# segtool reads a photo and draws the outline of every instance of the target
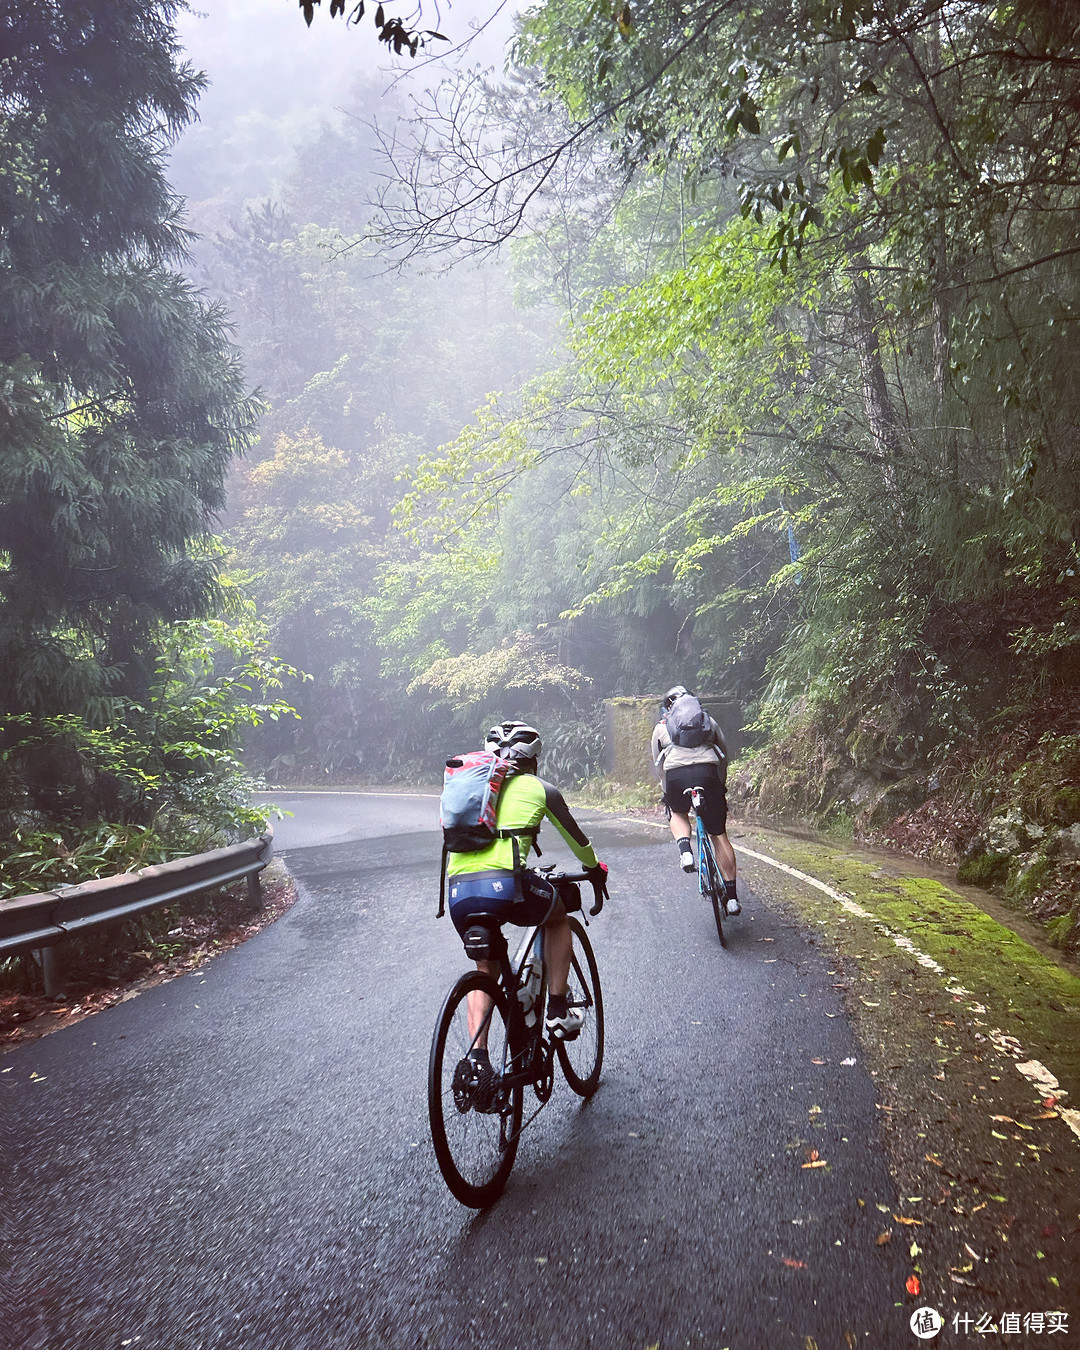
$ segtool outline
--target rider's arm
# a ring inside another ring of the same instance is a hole
[[[664,752],[670,745],[670,740],[667,735],[662,721],[654,727],[651,743],[651,755],[654,769],[659,777],[663,778],[663,768],[662,757]]]
[[[545,816],[552,821],[585,869],[598,866],[598,858],[587,837],[580,828],[569,810],[561,793],[556,787],[541,780],[545,793]]]

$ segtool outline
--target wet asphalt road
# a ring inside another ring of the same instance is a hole
[[[896,1203],[878,1133],[873,1085],[860,1064],[839,997],[818,947],[769,907],[768,869],[747,870],[743,917],[729,923],[729,950],[720,949],[711,918],[660,829],[581,813],[612,874],[612,900],[590,929],[604,981],[608,1046],[602,1088],[584,1105],[559,1080],[552,1100],[526,1133],[505,1196],[481,1216],[452,1199],[436,1169],[426,1128],[425,1075],[430,1034],[444,993],[466,963],[448,920],[435,922],[439,840],[434,797],[278,796],[297,816],[278,825],[278,845],[302,887],[298,905],[259,936],[188,975],[3,1057],[4,1149],[15,1164],[3,1208],[15,1259],[0,1339],[22,1350],[459,1350],[679,1350],[912,1346],[901,1243],[878,1247],[879,1203]],[[804,1169],[813,1149],[829,1166]],[[550,839],[546,861],[565,856]]]

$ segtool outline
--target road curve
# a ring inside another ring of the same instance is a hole
[[[827,963],[814,942],[769,907],[768,876],[753,873],[726,951],[661,830],[581,813],[612,873],[612,900],[591,930],[603,977],[609,1030],[604,1084],[584,1106],[562,1084],[526,1135],[504,1198],[481,1216],[460,1207],[442,1184],[428,1141],[424,1082],[430,1035],[444,992],[466,963],[449,921],[435,921],[439,839],[435,797],[295,793],[277,838],[302,892],[296,906],[269,929],[202,968],[4,1057],[0,1079],[11,1170],[5,1211],[12,1264],[6,1336],[20,1350],[458,1350],[648,1350],[759,1350],[912,1346],[900,1242],[877,1246],[884,1206],[896,1205],[879,1135],[873,1085],[863,1069]]]

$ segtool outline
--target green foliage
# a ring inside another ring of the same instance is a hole
[[[0,799],[0,837],[5,855],[0,886],[9,894],[127,869],[249,837],[266,826],[266,811],[250,804],[257,786],[237,755],[247,729],[293,715],[293,708],[279,694],[285,681],[297,678],[299,673],[268,652],[264,627],[243,611],[235,620],[187,621],[161,629],[158,659],[145,702],[114,696],[107,719],[98,723],[74,713],[42,718],[27,714],[6,716],[0,724],[0,760],[5,768]]]
[[[982,853],[963,859],[957,870],[957,879],[961,882],[981,886],[987,886],[1002,882],[1008,874],[1009,860],[1006,855],[995,853]]]
[[[186,238],[162,170],[162,149],[189,119],[202,81],[178,61],[171,0],[147,5],[123,0],[109,4],[9,6],[4,60],[0,74],[0,239],[0,674],[2,711],[81,715],[115,693],[143,697],[153,669],[154,633],[160,621],[208,615],[220,604],[212,526],[223,503],[226,466],[250,433],[254,416],[222,312],[204,301],[169,265],[181,261]]]

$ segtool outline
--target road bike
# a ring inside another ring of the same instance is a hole
[[[705,829],[701,814],[704,798],[704,788],[697,787],[690,790],[691,804],[694,812],[698,858],[698,882],[701,896],[711,901],[717,931],[721,946],[727,947],[722,922],[726,904],[725,884],[716,859],[711,837]]]
[[[512,960],[501,926],[493,915],[474,914],[463,938],[469,957],[499,962],[498,978],[476,970],[460,977],[449,992],[436,1023],[429,1060],[428,1099],[431,1136],[440,1171],[454,1196],[469,1207],[486,1208],[499,1197],[513,1166],[522,1132],[535,1118],[554,1090],[556,1058],[572,1091],[587,1099],[599,1086],[604,1050],[604,1011],[597,963],[583,924],[573,914],[582,908],[578,881],[593,880],[584,873],[566,873],[547,867],[538,869],[555,886],[570,916],[572,955],[567,991],[568,1006],[584,1009],[585,1023],[572,1041],[555,1040],[544,1032],[547,983],[543,927],[527,928]],[[604,886],[594,880],[593,917],[603,908]],[[525,1089],[530,1088],[538,1104],[525,1119]],[[471,1056],[486,1046],[488,1069]]]

